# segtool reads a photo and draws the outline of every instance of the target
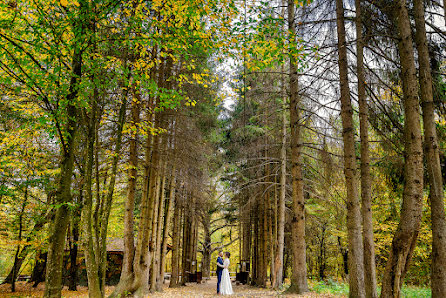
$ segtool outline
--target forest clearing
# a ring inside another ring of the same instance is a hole
[[[148,297],[216,297],[215,292],[217,281],[215,277],[213,279],[201,284],[194,283],[192,284],[188,283],[186,286],[178,288],[169,288],[167,284],[163,290],[163,292],[152,294]],[[263,289],[256,287],[244,285],[236,286],[237,297],[277,297],[280,293],[270,289]],[[22,290],[18,290],[17,294],[10,293],[6,294],[0,290],[0,297],[41,297],[45,288],[43,286],[36,290],[31,287],[25,288],[25,284]],[[64,289],[62,293],[62,297],[88,297],[88,289],[85,287],[77,289],[79,290],[71,293],[68,289]],[[291,297],[318,297],[322,298],[337,297],[333,295],[320,295],[312,293],[304,295],[288,295]],[[113,291],[113,287],[107,287],[105,292],[110,295]],[[283,297],[289,297],[287,296],[280,296]]]
[[[202,284],[193,283],[179,288],[170,288],[166,285],[163,290],[163,292],[152,294],[148,297],[216,297],[215,290],[217,281],[214,277],[213,279]],[[266,289],[245,285],[240,285],[236,287],[236,297],[278,297],[280,292],[277,292],[271,289]],[[24,287],[20,290],[18,290],[17,294],[10,293],[6,294],[0,290],[0,297],[41,297],[45,287],[41,287],[38,289],[32,289],[32,287],[26,288]],[[62,297],[88,297],[88,289],[84,287],[75,292],[71,292],[66,289],[62,291]],[[310,293],[303,295],[282,295],[279,297],[317,297],[321,298],[342,297],[328,294],[321,294]],[[108,294],[112,293],[114,287],[107,287],[105,292]]]
[[[309,282],[311,291],[302,295],[296,294],[287,294],[280,290],[277,291],[270,288],[261,288],[247,285],[239,284],[235,286],[235,297],[279,297],[290,298],[294,297],[309,298],[325,298],[348,297],[348,285],[341,285],[323,286],[318,282],[314,283],[311,281]],[[218,297],[215,293],[217,279],[214,277],[204,283],[187,283],[184,287],[174,288],[169,288],[167,283],[163,286],[163,291],[155,293],[149,295],[149,297]],[[36,289],[25,282],[18,282],[17,287],[17,292],[11,293],[4,284],[0,286],[0,297],[20,298],[35,297],[41,297],[44,292],[44,285],[39,285]],[[428,288],[418,288],[414,287],[408,288],[407,287],[402,290],[402,297],[411,298],[421,298],[430,297]],[[72,297],[88,297],[88,287],[80,287],[75,291],[69,291],[66,286],[62,291],[62,296],[67,298]],[[106,295],[112,294],[114,286],[108,286],[105,290]]]
[[[218,294],[242,297],[350,297],[355,298],[446,297],[446,221],[444,187],[446,165],[446,0],[115,0],[0,0],[0,296],[15,297],[30,295],[48,298],[73,297],[206,297]]]

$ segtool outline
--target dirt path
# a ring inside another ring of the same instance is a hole
[[[216,278],[212,278],[212,279],[203,284],[189,283],[185,287],[175,288],[176,289],[165,288],[162,293],[154,293],[148,297],[222,297],[217,295],[216,294],[216,286],[217,282]],[[237,285],[233,282],[233,288],[234,294],[232,297],[303,297],[309,298],[310,297],[326,298],[331,297],[335,297],[337,296],[323,294],[309,293],[305,295],[282,295],[278,292],[268,289],[259,288],[245,285]]]
[[[168,287],[168,283],[166,283],[163,292],[151,294],[147,297],[221,297],[216,295],[216,278],[213,278],[205,283],[199,284],[193,283],[189,283],[185,286],[172,289]],[[280,295],[280,293],[269,289],[265,289],[244,285],[237,285],[233,282],[234,297],[303,297],[307,298],[314,297],[320,298],[339,297],[334,295],[310,293],[303,295]],[[42,283],[36,288],[32,288],[31,285],[24,282],[17,282],[17,292],[11,294],[9,285],[0,285],[0,297],[18,298],[33,297],[43,297],[44,284]],[[68,298],[77,297],[88,297],[88,289],[85,287],[79,287],[78,291],[74,292],[70,291],[65,287],[62,293],[62,297]],[[106,292],[108,295],[113,291],[113,287],[107,287]]]

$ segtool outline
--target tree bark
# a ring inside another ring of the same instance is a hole
[[[197,227],[195,214],[196,210],[196,197],[195,195],[192,191],[190,194],[190,206],[188,215],[190,221],[189,232],[188,247],[189,245],[188,252],[186,259],[187,263],[187,267],[186,267],[188,272],[195,273],[194,270],[193,265],[192,267],[194,260],[196,263],[196,249],[197,245],[196,232]]]
[[[274,278],[275,258],[275,256],[274,249],[276,240],[275,242],[274,232],[273,230],[275,225],[274,218],[274,214],[271,200],[275,199],[275,197],[270,195],[268,197],[268,210],[267,219],[269,238],[269,246],[267,250],[269,254],[268,258],[270,261],[270,281],[271,283]],[[273,201],[275,205],[276,202],[277,201]],[[272,183],[274,183],[273,180]]]
[[[403,193],[403,199],[399,225],[393,239],[391,248],[383,278],[381,297],[400,297],[403,280],[408,268],[412,253],[415,247],[418,234],[420,228],[423,202],[423,155],[419,105],[416,72],[410,22],[405,0],[399,0],[394,2],[390,13],[396,26],[399,38],[398,45],[401,67],[401,75],[403,91],[403,99],[405,119],[404,135],[405,139],[405,164],[404,171],[405,183]]]
[[[153,211],[155,199],[157,173],[154,164],[158,164],[158,139],[155,135],[153,138],[153,144],[147,139],[146,146],[143,185],[141,208],[141,212],[139,224],[138,240],[133,261],[134,277],[132,291],[135,290],[140,289],[140,295],[146,295],[149,290],[149,273],[151,257],[148,250],[150,234],[152,230],[152,225]],[[152,159],[152,164],[150,164],[150,159]],[[152,144],[154,149],[150,148]]]
[[[163,161],[162,178],[161,177],[162,182],[160,183],[159,198],[159,204],[158,211],[157,222],[155,230],[156,234],[153,238],[157,240],[155,242],[156,244],[154,253],[153,264],[153,273],[151,277],[151,287],[152,291],[158,291],[163,289],[158,287],[160,278],[160,268],[161,248],[162,238],[161,240],[164,213],[165,196],[166,176],[166,163],[167,162]],[[164,150],[166,145],[163,145]]]
[[[321,228],[320,238],[319,236],[318,238],[320,239],[319,246],[318,265],[319,279],[324,281],[325,277],[326,260],[325,255],[325,237],[326,227],[326,223],[324,223]]]
[[[133,268],[133,264],[135,251],[134,236],[134,216],[135,196],[137,179],[138,155],[138,133],[132,133],[130,140],[128,167],[127,190],[127,198],[125,202],[124,223],[124,254],[120,280],[114,291],[110,297],[118,297],[131,288],[134,275]],[[131,121],[133,125],[137,125],[140,121],[140,103],[136,100],[132,100],[131,105]],[[124,90],[120,112],[120,117],[123,110],[125,114],[125,108],[127,104],[127,92]],[[108,193],[110,195],[110,188]]]
[[[259,244],[259,238],[258,227],[259,223],[258,221],[259,213],[258,204],[254,202],[253,207],[253,213],[251,213],[252,217],[252,227],[253,229],[252,234],[253,240],[252,251],[251,256],[252,254],[252,285],[256,285],[256,283],[258,276],[258,266]]]
[[[24,199],[21,210],[19,216],[19,230],[18,239],[19,243],[17,246],[16,253],[14,258],[14,262],[12,270],[11,291],[11,292],[15,292],[15,283],[19,273],[21,265],[23,261],[23,257],[20,261],[19,255],[20,257],[21,247],[20,241],[21,242],[22,241],[23,225],[23,217],[26,205],[27,205],[28,201],[28,186],[25,186]]]
[[[368,298],[374,298],[378,297],[377,290],[375,256],[375,250],[373,230],[372,202],[371,193],[370,157],[369,150],[368,121],[368,110],[365,91],[365,80],[363,56],[363,51],[364,43],[362,33],[362,25],[361,0],[355,0],[356,12],[356,26],[357,48],[357,66],[358,88],[359,115],[360,123],[360,144],[361,162],[360,166],[361,180],[362,217],[363,229],[364,265],[364,277],[366,296]]]
[[[93,202],[93,191],[92,187],[93,183],[93,174],[94,152],[96,122],[97,98],[97,91],[95,90],[95,94],[91,108],[91,114],[87,126],[87,146],[85,172],[84,176],[85,184],[84,183],[85,191],[85,201],[83,205],[82,215],[83,237],[84,237],[83,244],[83,248],[85,256],[85,260],[88,282],[88,286],[89,297],[96,298],[100,298],[104,295],[101,291],[99,276],[99,265],[97,261],[97,255],[98,251],[95,249],[93,241],[92,218]]]
[[[162,251],[161,255],[160,276],[160,280],[158,281],[158,285],[157,289],[160,290],[162,289],[162,284],[164,284],[164,279],[167,249],[167,244],[168,234],[170,229],[173,211],[173,208],[175,204],[176,180],[176,167],[174,163],[170,183],[170,188],[169,201],[166,212],[164,224],[163,239]]]
[[[274,249],[270,249],[269,244],[273,245],[272,238],[272,216],[271,212],[270,179],[270,168],[268,162],[265,166],[265,188],[264,193],[265,191],[264,198],[264,218],[263,222],[264,228],[264,245],[263,243],[264,249],[264,268],[265,274],[264,272],[265,288],[268,278],[268,265],[270,260],[272,265],[273,261],[273,258],[271,258],[273,250]],[[268,144],[266,141],[265,146],[265,161],[269,160],[268,159],[268,150],[267,148]],[[270,267],[270,279],[273,275],[273,267]]]
[[[174,220],[172,240],[172,269],[171,278],[169,286],[170,288],[176,287],[179,285],[178,281],[180,269],[179,267],[180,251],[181,226],[181,209],[178,198],[175,200],[174,215]]]
[[[75,101],[78,95],[78,87],[82,72],[82,51],[77,45],[73,55],[72,64],[73,75],[71,77],[69,92],[66,98],[67,102],[66,112],[68,121],[65,126],[66,137],[61,136],[61,154],[60,175],[55,200],[57,208],[54,221],[51,226],[50,231],[47,265],[46,270],[46,278],[44,298],[61,298],[62,282],[63,253],[65,245],[65,241],[70,214],[70,210],[68,204],[71,200],[71,186],[74,164],[74,153],[75,141],[77,130],[77,109],[75,105]],[[82,28],[80,31],[84,31],[82,24],[76,23],[75,28]],[[83,36],[83,32],[79,34]]]
[[[20,252],[14,262],[13,266],[5,279],[1,284],[11,284],[13,279],[13,275],[17,276],[17,273],[20,269],[24,261],[28,255],[30,251],[31,245],[26,243],[20,250]],[[37,232],[41,230],[43,226],[47,223],[49,215],[45,212],[40,215],[34,226],[28,234],[26,238],[26,242],[31,242]]]
[[[68,286],[70,291],[77,291],[78,275],[78,266],[77,262],[78,256],[79,229],[79,223],[81,215],[81,207],[79,206],[74,210],[72,218],[72,239],[73,237],[72,245],[70,248],[70,277],[68,282]],[[80,195],[81,200],[82,202],[82,195]]]
[[[287,131],[287,119],[286,115],[287,111],[286,106],[285,97],[283,97],[282,118],[282,140],[280,152],[280,193],[278,205],[278,241],[276,255],[275,266],[275,270],[273,288],[278,289],[282,285],[283,279],[283,261],[284,257],[285,221],[285,210],[286,188],[286,147],[287,143],[286,139]],[[282,88],[285,89],[284,85]]]
[[[203,278],[210,278],[210,274],[211,256],[212,252],[211,233],[211,214],[207,211],[203,216],[202,222],[203,228],[203,235],[202,268],[202,274]]]
[[[128,88],[123,88],[122,100],[119,109],[117,126],[115,131],[116,139],[114,153],[112,161],[112,167],[110,175],[110,179],[106,196],[102,203],[101,210],[97,219],[101,221],[98,226],[97,237],[98,243],[97,247],[98,253],[99,272],[101,288],[103,292],[105,288],[106,276],[107,254],[106,244],[109,219],[113,201],[113,197],[118,171],[118,163],[121,157],[122,139],[123,129],[126,118],[127,103],[128,95]],[[99,191],[99,180],[97,180],[97,191]],[[97,137],[96,142],[96,146],[98,146],[99,139]],[[127,68],[127,63],[124,61],[124,67]],[[130,80],[130,69],[128,78]],[[95,162],[99,163],[97,157]],[[137,101],[141,99],[137,97]],[[127,59],[126,54],[124,59]],[[127,203],[132,204],[132,201]],[[126,233],[124,237],[127,237]],[[135,120],[140,120],[135,118]]]
[[[422,105],[424,132],[424,151],[428,175],[428,180],[430,188],[429,196],[431,207],[432,235],[432,258],[431,285],[432,297],[446,297],[446,223],[445,218],[444,195],[441,166],[440,161],[438,139],[436,129],[434,104],[433,99],[433,84],[426,33],[424,7],[424,0],[414,0],[414,10],[416,30],[415,38],[418,52],[420,92]]]
[[[184,204],[182,210],[183,221],[182,226],[182,237],[181,272],[181,280],[180,284],[185,285],[187,280],[188,262],[187,258],[189,254],[188,252],[189,248],[190,234],[191,223],[188,209],[191,207],[188,204]],[[188,199],[186,191],[183,189],[184,196],[183,197],[185,203]]]
[[[45,273],[47,261],[47,253],[42,253],[40,249],[36,254],[35,260],[35,264],[32,272],[30,281],[28,282],[34,282],[33,287],[37,287],[39,283],[44,281],[45,279]]]
[[[245,200],[247,207],[243,209],[243,222],[242,226],[243,232],[242,255],[242,261],[249,262],[250,262],[251,252],[252,233],[251,216],[251,203],[248,196],[244,195],[245,196]],[[248,270],[251,268],[245,268]]]
[[[365,297],[364,272],[363,242],[361,232],[361,212],[357,188],[358,188],[356,159],[355,150],[353,115],[348,78],[348,66],[344,19],[343,0],[336,0],[336,12],[338,44],[339,67],[341,98],[341,114],[343,130],[344,156],[344,170],[347,193],[346,204],[347,202],[347,215],[348,249],[349,283],[350,290],[349,297]]]
[[[292,250],[293,254],[292,263],[292,271],[291,284],[288,290],[291,293],[301,294],[308,291],[307,277],[306,258],[305,227],[305,207],[303,187],[303,181],[301,165],[301,150],[302,146],[300,138],[300,113],[298,87],[298,73],[296,57],[290,54],[289,74],[290,78],[289,86],[290,92],[290,119],[291,137],[290,141],[291,147],[291,161],[292,167],[291,171],[292,183],[292,208],[293,212],[292,219]],[[294,0],[288,0],[287,11],[288,9],[288,26],[290,33],[290,43],[295,45],[296,39],[295,16],[295,5]]]
[[[74,157],[74,137],[77,129],[76,126],[75,121],[68,121],[73,123],[72,129],[68,128],[69,134],[68,140],[66,148],[67,152],[62,149],[61,175],[58,190],[57,197],[56,195],[57,209],[55,219],[51,226],[48,253],[48,259],[46,273],[45,293],[43,297],[54,298],[61,297],[62,283],[62,268],[63,252],[65,244],[66,233],[70,215],[68,204],[71,198],[71,179],[73,171]],[[75,117],[75,113],[71,114]]]
[[[154,250],[154,243],[150,241],[150,236],[155,234],[153,223],[155,219],[154,214],[158,207],[154,205],[157,203],[158,196],[160,168],[160,138],[158,134],[153,135],[153,143],[149,143],[148,137],[146,148],[146,159],[144,184],[141,211],[141,217],[139,225],[138,241],[135,253],[134,266],[134,270],[135,274],[132,289],[136,297],[147,295],[149,291],[150,266]],[[158,70],[158,86],[162,89],[165,85],[165,68],[164,63],[161,63]],[[157,112],[154,116],[155,127],[159,129],[162,115]],[[159,100],[157,97],[153,106],[156,106]],[[151,114],[148,119],[149,124],[152,120]],[[151,77],[156,77],[154,72]],[[154,55],[157,53],[154,49]]]
[[[155,199],[153,207],[152,220],[151,235],[149,245],[149,253],[151,256],[152,263],[151,263],[149,276],[150,280],[149,279],[149,284],[151,291],[155,290],[152,287],[154,282],[156,282],[156,254],[157,240],[158,242],[157,235],[157,231],[158,215],[159,207],[161,199],[160,197],[161,173],[159,175],[157,172],[156,182]],[[160,161],[158,164],[162,163]]]

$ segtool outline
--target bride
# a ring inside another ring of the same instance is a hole
[[[220,289],[220,294],[225,295],[232,295],[233,293],[230,277],[228,268],[230,263],[230,253],[226,251],[225,255],[225,259],[223,264],[223,268],[224,268],[222,273]]]

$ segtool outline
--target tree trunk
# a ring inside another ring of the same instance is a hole
[[[82,215],[83,237],[85,238],[83,242],[88,283],[88,287],[89,297],[96,298],[100,298],[104,295],[101,291],[99,276],[99,265],[96,258],[98,251],[94,248],[92,224],[93,196],[92,190],[93,178],[94,148],[95,141],[96,117],[97,103],[96,105],[97,95],[96,89],[91,110],[91,113],[87,129],[87,146],[85,172],[83,179],[85,180],[85,201],[83,205]]]
[[[102,204],[101,212],[99,213],[98,220],[100,220],[99,229],[96,233],[99,234],[97,247],[98,253],[99,273],[100,279],[101,291],[104,291],[106,279],[107,253],[106,245],[108,228],[109,218],[113,201],[113,197],[118,171],[118,163],[121,157],[122,139],[123,129],[126,118],[127,103],[128,95],[128,88],[123,88],[123,92],[122,99],[118,115],[118,119],[117,126],[115,131],[116,139],[109,184],[105,200]],[[97,191],[99,191],[99,180],[97,180]],[[99,140],[97,137],[96,142],[97,147],[100,140]],[[135,95],[138,101],[142,99]],[[127,64],[128,63],[124,62],[125,69]],[[135,120],[139,121],[139,115]],[[96,158],[96,162],[99,163],[98,158]],[[130,79],[130,69],[128,78]],[[133,210],[131,215],[133,219]],[[128,202],[129,204],[133,204],[132,202]],[[128,235],[124,234],[124,238]],[[127,59],[126,54],[124,59]]]
[[[70,89],[66,99],[67,103],[66,111],[68,120],[65,126],[66,137],[61,136],[61,157],[60,174],[55,201],[57,208],[55,218],[49,230],[50,235],[49,239],[48,258],[46,269],[45,298],[61,298],[62,282],[63,252],[64,252],[66,233],[70,215],[70,210],[68,204],[71,200],[71,183],[73,174],[74,162],[75,137],[77,130],[77,110],[75,106],[75,101],[78,95],[78,86],[82,73],[82,52],[77,46],[73,55],[72,67],[73,73],[70,83]],[[77,23],[75,29],[80,27],[82,31],[84,25]],[[83,35],[83,32],[78,35]]]
[[[184,204],[183,211],[183,230],[182,253],[182,263],[181,261],[182,268],[182,272],[181,285],[185,285],[188,280],[188,273],[190,270],[190,259],[188,259],[189,255],[189,251],[191,238],[191,228],[192,224],[189,211],[190,207],[190,204]],[[185,201],[189,200],[188,199],[187,192],[184,197]]]
[[[127,187],[127,199],[125,200],[124,223],[123,229],[124,239],[124,253],[122,266],[120,280],[114,291],[110,297],[117,297],[130,288],[133,277],[133,265],[135,245],[134,244],[134,212],[137,172],[138,161],[137,134],[131,136],[129,143],[130,143],[129,153]],[[117,142],[116,147],[121,147],[122,133],[123,125],[125,121],[125,115],[127,103],[128,92],[128,88],[123,88],[122,100],[119,115],[119,120],[117,134]],[[132,120],[133,124],[139,123],[140,119],[139,105],[137,101],[132,101],[131,112]],[[112,199],[112,190],[111,185],[112,181],[110,181],[107,196]],[[118,160],[113,160],[112,171],[114,170]],[[112,180],[114,176],[112,175]]]
[[[49,240],[48,257],[46,272],[45,292],[44,297],[50,298],[56,298],[61,297],[62,283],[62,272],[63,254],[68,223],[70,215],[70,210],[67,204],[70,202],[71,196],[71,179],[73,171],[74,157],[74,137],[77,129],[74,121],[68,121],[73,123],[72,129],[67,129],[70,133],[64,150],[62,148],[62,158],[60,180],[56,200],[58,206],[55,218],[49,230],[50,236]],[[73,113],[73,118],[69,116],[69,119],[74,119],[76,113]]]
[[[81,207],[77,207],[73,212],[72,221],[72,236],[73,240],[72,245],[70,248],[70,275],[68,283],[68,287],[70,291],[77,291],[78,275],[78,266],[77,262],[78,256],[79,229],[79,222],[81,215]],[[82,198],[82,195],[79,196]]]
[[[276,265],[276,261],[278,242],[278,207],[279,197],[278,184],[279,186],[278,180],[278,176],[277,171],[274,175],[274,191],[272,200],[272,225],[274,226],[272,239],[271,240],[271,257],[272,259],[271,268],[272,275],[271,284],[274,289],[274,285],[276,282],[276,269],[278,269]]]
[[[179,267],[180,249],[181,225],[181,209],[178,198],[175,202],[174,213],[174,220],[172,240],[172,269],[171,278],[170,282],[169,287],[173,288],[179,286],[178,281],[180,269]]]
[[[256,283],[258,287],[266,287],[266,279],[265,272],[266,274],[265,261],[265,254],[266,250],[265,245],[265,228],[264,230],[265,224],[265,204],[264,197],[260,196],[259,201],[259,207],[258,230],[258,254],[257,258],[258,276]]]
[[[259,209],[258,216],[258,231],[257,229],[259,239],[257,260],[258,272],[256,284],[259,287],[266,287],[267,273],[267,269],[266,265],[267,255],[266,250],[267,252],[267,216],[266,218],[267,206],[266,200],[267,198],[267,178],[266,180],[267,172],[265,165],[262,173],[265,178],[263,180],[263,190],[262,188],[263,197],[261,194],[258,203]],[[266,158],[266,152],[263,156],[259,153],[259,159]]]
[[[45,275],[47,260],[47,253],[43,253],[39,250],[36,254],[35,260],[35,264],[32,272],[30,281],[28,282],[34,282],[33,287],[37,287],[39,283],[45,281]]]
[[[161,252],[163,240],[162,238],[162,230],[164,223],[165,207],[166,193],[167,165],[166,158],[164,155],[164,160],[160,162],[161,172],[162,177],[159,178],[160,182],[160,189],[158,190],[159,202],[158,211],[157,222],[154,226],[155,237],[154,237],[156,245],[154,249],[153,273],[151,281],[151,287],[152,291],[158,291],[162,290],[162,283],[160,274],[161,270]],[[161,146],[160,150],[167,151],[168,138],[165,134],[162,138]],[[164,120],[161,126],[166,126]]]
[[[246,195],[245,200],[247,207],[243,208],[243,222],[242,226],[243,232],[242,255],[242,261],[245,262],[249,262],[250,264],[251,250],[252,233],[251,216],[251,203],[249,199]],[[249,271],[250,267],[245,269]]]
[[[16,251],[16,253],[14,257],[14,261],[13,266],[5,279],[2,283],[3,284],[11,284],[11,291],[15,293],[15,282],[17,279],[19,271],[27,254],[27,252],[25,255],[26,249],[27,251],[27,246],[23,247],[25,248],[20,249],[20,245],[18,245]]]
[[[285,247],[284,258],[284,275],[283,273],[284,279],[289,278],[287,268],[289,268],[291,263],[290,259],[292,256],[292,251],[290,254],[290,250]]]
[[[443,185],[439,151],[438,139],[436,129],[434,104],[433,99],[433,85],[429,54],[426,35],[424,4],[424,0],[414,0],[414,10],[416,30],[415,36],[418,53],[420,93],[422,105],[424,132],[424,154],[425,154],[430,190],[429,196],[431,207],[432,235],[432,259],[431,282],[432,297],[446,297],[446,228]]]
[[[197,227],[195,214],[196,206],[196,199],[195,195],[192,191],[190,194],[191,206],[189,210],[190,225],[189,228],[189,236],[188,243],[189,247],[187,257],[187,271],[194,273],[193,262],[196,262],[196,248],[197,244],[196,233],[196,229]]]
[[[443,0],[443,5],[444,15],[444,19],[446,25],[446,0]]]
[[[25,190],[24,199],[21,210],[19,216],[19,229],[18,240],[19,244],[17,246],[16,253],[14,258],[14,262],[12,272],[11,288],[11,292],[15,292],[15,283],[18,276],[23,259],[20,262],[19,255],[20,257],[21,246],[20,242],[22,241],[23,225],[23,217],[26,205],[27,205],[28,199],[28,186],[25,186]]]
[[[149,253],[152,257],[152,261],[150,271],[150,279],[149,283],[151,291],[155,291],[153,287],[156,282],[156,271],[157,271],[155,267],[157,267],[156,252],[157,244],[159,239],[157,237],[157,231],[158,217],[159,207],[161,203],[162,198],[160,197],[161,189],[161,175],[157,175],[156,184],[156,189],[154,206],[153,208],[151,236],[149,244]],[[157,163],[160,164],[161,162]]]
[[[158,282],[158,290],[162,290],[162,284],[164,284],[164,279],[167,249],[167,244],[168,234],[170,229],[174,204],[175,204],[176,180],[176,167],[174,163],[170,182],[170,188],[169,201],[166,212],[164,223],[163,238],[163,242],[161,256],[160,275],[160,279]]]
[[[300,125],[298,83],[297,62],[294,56],[290,54],[289,74],[290,78],[289,86],[290,90],[290,119],[291,137],[290,141],[291,147],[291,160],[292,168],[291,172],[292,182],[292,208],[293,212],[292,221],[292,250],[293,254],[292,261],[292,271],[291,284],[288,290],[291,293],[301,294],[308,291],[307,277],[306,258],[305,227],[305,208],[303,186],[303,181],[301,165],[301,154]],[[290,43],[295,44],[296,39],[295,16],[295,7],[294,0],[288,0],[288,25],[290,33]]]
[[[405,164],[404,171],[405,183],[403,193],[403,199],[401,213],[401,218],[398,227],[393,239],[391,248],[383,278],[381,297],[400,297],[403,280],[408,268],[412,253],[415,247],[418,234],[420,228],[423,202],[423,159],[422,142],[417,82],[414,55],[411,33],[411,26],[405,0],[399,0],[394,2],[390,12],[396,26],[399,37],[398,41],[398,45],[401,67],[401,75],[403,90],[403,98],[405,118]]]
[[[202,265],[202,275],[203,279],[210,279],[210,275],[211,257],[211,251],[207,248],[203,248]]]
[[[275,266],[275,270],[273,288],[278,289],[282,285],[283,279],[283,270],[284,248],[284,241],[285,237],[284,233],[285,227],[285,210],[286,188],[286,147],[287,143],[286,139],[287,131],[287,119],[286,115],[287,111],[286,106],[285,97],[283,98],[282,123],[282,142],[280,152],[280,193],[278,205],[278,241],[276,255]],[[282,88],[285,89],[284,85]]]
[[[29,252],[30,244],[25,244],[21,249],[21,245],[17,246],[16,254],[14,260],[13,266],[5,279],[1,284],[13,284],[17,278],[21,267]],[[26,207],[28,192],[27,187],[25,191],[25,196],[24,203],[22,206],[21,214],[19,216],[19,241],[21,241],[23,229],[23,225],[22,224],[24,208]],[[38,231],[39,231],[46,221],[47,220],[39,220],[35,225],[27,237],[25,242],[29,242],[33,240],[33,234]]]
[[[148,140],[146,150],[146,168],[151,158],[150,167],[145,169],[145,175],[141,211],[141,217],[139,225],[138,242],[135,253],[134,266],[135,275],[132,290],[135,296],[145,296],[149,291],[149,278],[151,261],[153,256],[155,242],[150,242],[150,235],[156,235],[153,224],[155,219],[154,215],[158,207],[154,205],[157,203],[158,196],[160,168],[160,138],[157,133],[153,138],[152,151]],[[161,63],[158,70],[158,86],[162,89],[165,85],[165,68],[164,63]],[[162,114],[156,113],[154,116],[154,128],[160,128]],[[159,100],[160,99],[156,97],[154,107],[156,107]],[[150,124],[152,116],[150,115],[148,121]],[[157,54],[154,47],[153,55]],[[151,77],[156,77],[154,72]],[[154,112],[152,108],[150,112]]]
[[[319,278],[320,280],[324,280],[325,278],[325,269],[326,265],[325,250],[325,238],[326,224],[323,224],[320,235],[319,252],[318,260],[319,270]]]
[[[377,292],[376,269],[375,260],[375,250],[373,230],[372,204],[371,191],[370,159],[369,150],[368,123],[368,110],[365,92],[365,81],[363,55],[363,51],[364,43],[362,35],[362,25],[361,0],[355,0],[356,12],[356,25],[357,47],[357,66],[358,88],[359,116],[360,122],[361,162],[360,166],[361,178],[362,217],[363,229],[364,265],[364,277],[366,296],[368,298],[377,298]]]
[[[264,266],[263,264],[264,270],[264,284],[265,288],[268,278],[268,266],[272,250],[269,251],[268,244],[272,238],[272,223],[271,219],[272,217],[270,213],[271,208],[270,207],[270,170],[269,165],[267,162],[265,165],[265,179],[264,202],[263,227],[264,242],[263,246],[264,250]],[[265,163],[268,159],[268,152],[267,147],[268,145],[266,141],[265,146]],[[273,275],[272,270],[270,270],[271,276]]]
[[[155,230],[156,232],[156,244],[154,256],[153,268],[153,272],[151,286],[152,291],[158,291],[163,289],[157,286],[160,285],[161,287],[161,282],[159,282],[161,278],[160,274],[161,257],[162,229],[164,222],[163,220],[164,216],[165,195],[166,177],[166,163],[164,160],[163,165],[162,176],[162,181],[160,187],[159,203],[158,214],[157,226]],[[164,150],[166,145],[163,145]],[[164,139],[166,138],[164,135]]]
[[[203,255],[202,262],[202,274],[203,278],[210,278],[210,274],[211,256],[212,252],[211,233],[210,228],[211,230],[211,217],[210,213],[206,213],[204,216],[202,226],[203,224],[203,248],[202,257]]]
[[[259,211],[258,204],[254,202],[253,211],[252,218],[253,223],[252,225],[253,231],[253,235],[252,256],[252,285],[256,285],[256,284],[258,277],[258,265],[259,243],[259,231],[258,233],[259,225],[258,219],[259,215]]]
[[[141,211],[137,244],[133,260],[134,278],[132,290],[140,289],[141,296],[146,294],[149,290],[149,273],[151,256],[148,251],[149,241],[152,225],[153,211],[155,198],[157,173],[154,164],[158,164],[158,139],[155,135],[153,138],[153,145],[148,138],[146,144],[146,146],[143,185],[143,189],[141,201]],[[152,164],[150,164],[150,159],[152,159]]]
[[[353,116],[353,111],[351,103],[348,76],[348,66],[344,19],[343,0],[336,0],[337,31],[338,41],[339,68],[341,97],[341,114],[343,130],[344,156],[344,170],[347,193],[346,204],[347,202],[347,215],[348,249],[349,283],[350,290],[349,297],[365,297],[364,272],[363,242],[361,232],[361,213],[358,192],[358,187],[356,161]]]
[[[274,250],[275,246],[275,241],[274,232],[273,230],[275,225],[274,218],[274,214],[271,200],[275,200],[275,197],[269,195],[268,200],[268,211],[267,218],[269,238],[269,245],[268,250],[269,254],[268,258],[270,261],[270,281],[271,283],[274,278],[275,258]],[[275,205],[276,201],[274,201]]]
[[[343,246],[341,242],[341,237],[339,236],[338,235],[337,240],[339,249],[342,257],[343,271],[343,278],[347,277],[349,272],[348,263],[348,250],[345,248]]]
[[[20,252],[17,258],[14,262],[13,266],[5,279],[2,283],[3,284],[11,284],[13,279],[13,275],[15,274],[16,270],[19,270],[30,251],[31,246],[30,244],[26,244],[23,248],[20,249]],[[46,216],[42,219],[38,220],[32,229],[29,233],[26,239],[26,242],[31,242],[33,239],[36,233],[41,230],[42,227],[46,224],[47,220]],[[42,217],[43,215],[39,216]]]

